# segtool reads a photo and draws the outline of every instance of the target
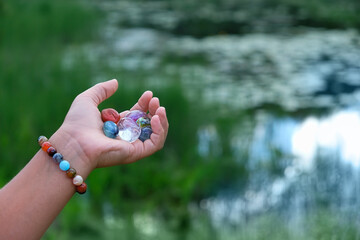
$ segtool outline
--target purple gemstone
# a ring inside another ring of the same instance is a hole
[[[144,117],[143,118],[147,117],[147,114],[146,113],[139,110],[133,110],[134,111],[130,111],[128,114],[127,113],[125,117],[131,118],[135,123],[140,117]]]

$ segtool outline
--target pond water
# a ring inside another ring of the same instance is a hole
[[[171,32],[172,27],[182,16],[164,11],[161,3],[138,4],[124,1],[120,3],[106,1],[99,5],[107,17],[101,28],[102,42],[88,44],[78,49],[71,49],[65,54],[64,67],[71,68],[74,55],[81,53],[97,68],[95,79],[100,81],[106,75],[99,65],[106,66],[107,70],[121,70],[125,79],[118,79],[130,87],[136,87],[139,81],[125,78],[136,72],[141,73],[142,83],[151,88],[162,88],[174,83],[180,84],[189,101],[206,108],[217,106],[222,115],[231,118],[245,111],[250,116],[240,122],[233,121],[229,142],[234,160],[242,164],[243,154],[249,157],[245,165],[249,175],[246,182],[230,184],[226,189],[219,189],[217,194],[201,201],[193,212],[207,211],[215,228],[221,229],[226,225],[245,226],[251,219],[275,213],[286,227],[302,236],[309,227],[307,221],[312,213],[325,209],[334,215],[338,224],[360,221],[360,216],[357,212],[360,206],[360,146],[360,35],[355,31],[331,31],[301,28],[280,34],[252,33],[241,35],[231,35],[221,34],[199,38],[189,35],[176,35]],[[222,152],[217,121],[207,122],[198,129],[198,153],[203,159],[212,156],[221,159]],[[152,17],[145,20],[141,13],[147,8],[153,11]],[[147,20],[152,21],[152,25],[161,24],[163,29],[150,28]]]

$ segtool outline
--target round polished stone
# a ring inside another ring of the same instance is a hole
[[[106,136],[110,138],[116,138],[117,135],[119,131],[117,124],[113,123],[115,122],[110,121],[106,121],[103,126],[103,131]]]
[[[52,157],[53,155],[57,153],[56,149],[55,148],[51,146],[51,148],[50,146],[47,150],[48,155]]]
[[[141,133],[139,137],[139,139],[143,142],[148,139],[150,139],[152,132],[152,131],[151,127],[145,127],[141,129]]]
[[[47,152],[48,148],[52,146],[50,142],[43,142],[41,146],[42,150],[45,152]]]
[[[133,110],[131,111],[124,116],[130,118],[134,121],[135,122],[141,117],[147,117],[147,114],[146,113],[139,110]]]
[[[103,122],[110,121],[115,122],[113,123],[118,123],[119,119],[120,121],[120,116],[118,112],[114,109],[110,108],[109,108],[102,110],[101,115],[101,117]]]
[[[41,147],[43,143],[49,140],[44,136],[40,136],[38,139],[38,143]]]
[[[73,183],[75,186],[79,186],[83,183],[83,179],[80,175],[76,175],[73,179]]]
[[[80,194],[84,194],[86,192],[87,188],[87,185],[84,181],[81,185],[76,187],[76,191]]]
[[[60,162],[59,166],[62,171],[66,171],[69,170],[70,166],[70,163],[68,161],[64,160]]]
[[[140,135],[141,131],[141,128],[137,125],[135,121],[134,122],[131,118],[125,117],[123,118],[121,118],[118,124],[119,134],[118,134],[121,139],[131,143],[137,140]]]
[[[58,153],[56,153],[52,156],[54,160],[58,163],[60,163],[63,159],[63,158],[62,154]]]
[[[76,175],[76,170],[74,168],[70,168],[66,171],[66,175],[70,178],[74,178]]]
[[[146,127],[151,125],[151,119],[147,117],[142,117],[138,118],[136,122],[140,128]]]

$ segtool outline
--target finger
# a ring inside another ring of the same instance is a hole
[[[151,141],[146,141],[144,142],[145,148],[145,150],[150,152],[149,156],[150,155],[159,150],[163,147],[166,137],[164,128],[162,126],[160,119],[158,115],[156,115],[152,117],[151,121],[151,125],[153,132],[151,135],[150,140]]]
[[[151,91],[147,91],[142,94],[143,95],[139,98],[138,102],[129,110],[139,110],[145,112],[149,111],[148,110],[149,103],[152,98],[153,94]]]
[[[166,113],[166,109],[163,107],[159,107],[156,112],[155,114],[158,115],[162,126],[165,132],[165,137],[167,136],[169,125]]]
[[[149,110],[150,116],[156,115],[155,114],[156,110],[160,107],[160,103],[158,98],[156,97],[154,97],[150,100],[149,105]]]
[[[116,79],[115,79],[99,83],[90,88],[79,95],[79,97],[87,97],[91,99],[96,106],[97,106],[102,102],[111,96],[115,93],[118,87],[118,83]]]

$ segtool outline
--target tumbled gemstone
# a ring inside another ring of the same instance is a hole
[[[58,163],[60,163],[63,159],[63,158],[62,154],[58,153],[56,153],[52,156],[54,160]]]
[[[83,179],[80,175],[76,175],[73,179],[73,183],[75,186],[79,186],[83,183]]]
[[[115,122],[110,121],[106,121],[103,126],[103,131],[106,136],[110,138],[116,138],[117,135],[119,131],[117,124],[113,123]]]
[[[48,148],[52,146],[50,142],[43,142],[43,145],[42,143],[41,147],[44,152],[47,152]]]
[[[41,147],[44,142],[48,141],[48,139],[44,136],[40,136],[38,139],[38,143],[40,147]]]
[[[145,140],[150,139],[152,132],[152,131],[151,127],[145,127],[141,129],[141,133],[139,137],[140,140],[144,142]]]
[[[125,117],[123,119],[122,117],[118,124],[119,134],[118,134],[121,139],[131,143],[137,140],[140,135],[141,131],[141,129],[131,118]]]
[[[62,171],[66,171],[69,170],[70,166],[70,163],[68,161],[64,160],[62,160],[59,165],[59,166]]]
[[[120,121],[120,116],[118,112],[115,109],[110,108],[102,110],[101,115],[102,120],[103,122],[110,121],[115,122],[113,123],[118,123],[119,119]]]
[[[139,110],[135,110],[131,111],[124,116],[130,118],[135,122],[141,117],[147,117],[147,114],[146,113]]]
[[[151,125],[151,119],[147,117],[142,117],[138,118],[136,122],[140,128],[146,127]]]
[[[84,181],[81,185],[76,187],[76,191],[80,194],[84,194],[86,192],[87,188],[87,185]]]
[[[68,168],[70,169],[66,171],[66,175],[70,178],[74,178],[76,174],[76,170],[73,168]]]
[[[54,147],[50,146],[47,150],[48,155],[52,157],[55,153],[57,153],[56,149]]]

